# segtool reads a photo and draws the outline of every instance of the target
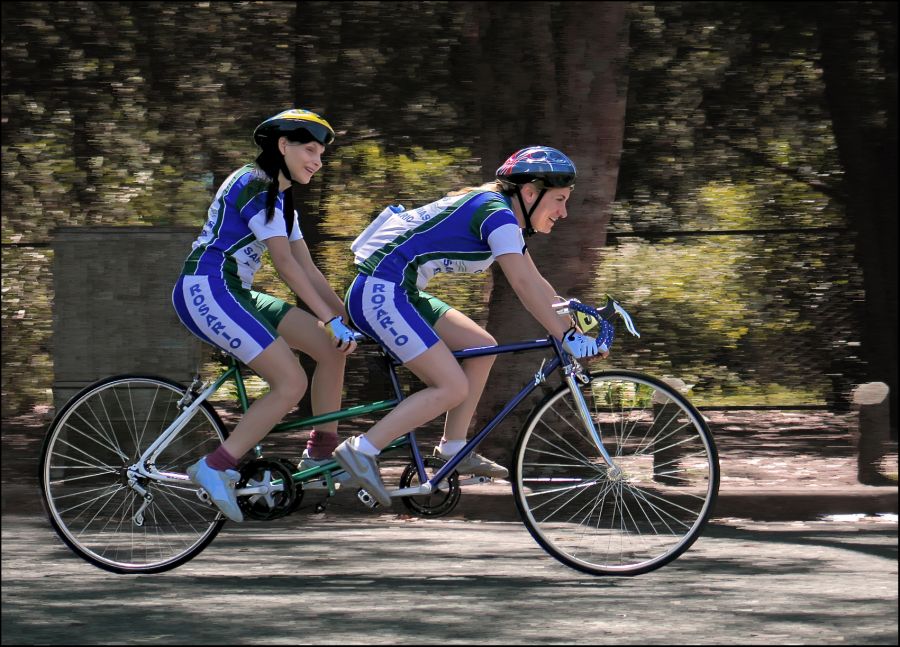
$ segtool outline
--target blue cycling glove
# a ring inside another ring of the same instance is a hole
[[[564,335],[563,340],[563,347],[569,354],[578,359],[593,356],[601,352],[598,347],[597,341],[593,338],[576,331],[574,328],[570,328]]]
[[[352,330],[346,326],[343,322],[342,316],[339,315],[334,317],[325,323],[325,328],[332,340],[336,341],[338,346],[354,341],[354,335]]]

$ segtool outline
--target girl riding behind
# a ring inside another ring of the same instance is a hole
[[[242,456],[260,442],[306,393],[309,382],[292,349],[297,349],[313,358],[317,364],[312,380],[312,410],[315,415],[340,409],[346,356],[357,347],[347,326],[345,307],[314,263],[304,241],[292,197],[292,184],[306,185],[322,166],[322,154],[334,138],[334,131],[325,119],[309,110],[290,109],[263,121],[254,131],[254,142],[262,149],[255,161],[236,170],[221,185],[210,207],[207,220],[186,261],[171,297],[177,313],[186,327],[199,338],[236,357],[264,379],[270,387],[269,393],[254,401],[223,445],[186,470],[193,482],[204,488],[221,511],[232,521],[244,520],[236,499],[235,485],[241,476],[236,468]],[[267,250],[280,277],[312,312],[308,312],[274,297],[252,289],[253,279]],[[337,443],[336,422],[314,431],[303,459],[327,458]]]

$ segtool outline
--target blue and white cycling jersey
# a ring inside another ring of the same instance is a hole
[[[267,223],[265,215],[268,180],[251,164],[235,171],[220,187],[209,209],[207,220],[186,261],[172,294],[173,305],[182,323],[199,338],[249,363],[278,338],[278,324],[293,306],[277,298],[250,289],[267,247],[263,241],[276,236],[286,236],[292,241],[302,239],[298,215],[295,210],[290,234],[283,214],[284,194],[280,192],[277,196],[272,220]]]
[[[349,289],[346,300],[348,312],[356,328],[377,340],[403,363],[411,361],[440,341],[433,328],[434,313],[423,311],[431,308],[434,298],[422,292],[431,278],[442,273],[476,273],[485,271],[497,256],[510,253],[523,254],[525,247],[522,232],[507,200],[502,194],[488,191],[474,191],[461,196],[450,196],[411,211],[396,207],[386,208],[351,245],[359,273]]]
[[[182,273],[186,275],[203,275],[219,277],[227,281],[229,285],[249,290],[267,248],[263,241],[274,236],[287,236],[291,242],[302,238],[298,216],[295,210],[292,229],[288,232],[283,212],[284,192],[279,192],[276,199],[274,217],[266,224],[265,210],[268,181],[253,165],[246,165],[233,173],[220,187],[208,211],[208,218],[185,263]]]
[[[523,254],[525,246],[522,232],[507,200],[502,194],[488,191],[474,191],[461,196],[450,196],[410,211],[385,210],[351,245],[359,272],[401,285],[411,294],[424,289],[430,279],[441,273],[476,273],[485,271],[497,256],[508,253]]]

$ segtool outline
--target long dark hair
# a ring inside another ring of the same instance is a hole
[[[270,222],[274,216],[274,209],[279,189],[279,171],[284,170],[286,176],[289,176],[283,157],[278,148],[278,138],[271,145],[264,147],[255,160],[255,165],[269,180],[266,198],[266,223]],[[301,128],[285,134],[290,142],[307,143],[314,140],[311,134]],[[288,218],[287,210],[290,205],[290,212],[289,217],[293,219],[293,201],[290,188],[286,195],[285,214]]]
[[[266,223],[270,222],[274,216],[274,208],[279,188],[278,178],[280,168],[282,161],[282,157],[276,146],[263,150],[256,158],[255,163],[258,169],[269,179],[266,200]]]

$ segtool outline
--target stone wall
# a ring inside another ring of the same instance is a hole
[[[56,411],[84,386],[106,376],[125,373],[155,374],[188,383],[203,358],[204,344],[191,335],[178,319],[171,302],[171,291],[198,231],[192,227],[75,227],[57,229],[54,238],[54,285],[53,346],[54,370],[53,397]]]

